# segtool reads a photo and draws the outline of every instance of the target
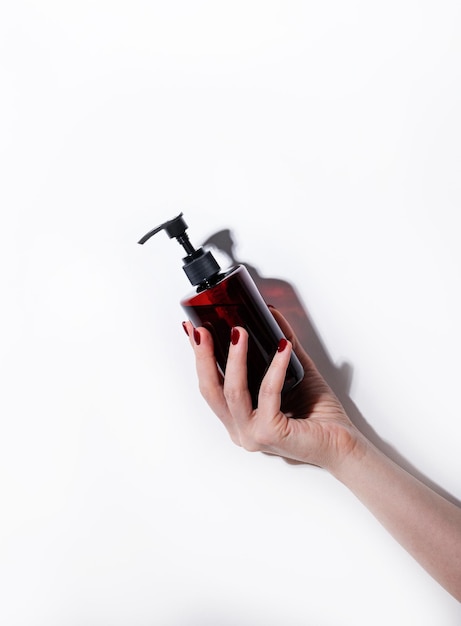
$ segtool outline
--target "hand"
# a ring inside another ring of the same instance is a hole
[[[184,324],[195,354],[200,391],[211,408],[223,422],[235,443],[251,451],[261,451],[326,468],[352,492],[415,559],[456,598],[461,602],[461,509],[418,480],[395,463],[364,437],[350,421],[341,404],[300,345],[287,322],[278,311],[272,313],[289,341],[281,344],[261,384],[257,408],[253,409],[247,384],[246,363],[248,336],[243,328],[234,328],[224,379],[220,373],[215,362],[212,337],[204,327],[194,329],[190,321]],[[285,398],[281,407],[281,392],[290,355],[293,348],[305,369],[305,377]]]
[[[246,363],[248,340],[248,333],[241,327],[234,328],[224,379],[218,370],[214,356],[212,335],[203,327],[194,329],[190,321],[184,324],[195,354],[200,392],[210,407],[223,423],[235,443],[250,451],[260,451],[319,466],[332,471],[350,454],[363,453],[366,446],[366,440],[352,424],[339,401],[320,374],[312,361],[300,345],[287,321],[278,311],[273,309],[273,315],[287,338],[287,343],[282,342],[261,384],[257,408],[253,410],[250,394],[248,390]],[[304,378],[286,397],[281,407],[281,392],[292,348],[294,349],[305,370]]]

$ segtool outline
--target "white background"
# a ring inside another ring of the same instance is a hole
[[[232,229],[239,258],[255,266],[262,276],[286,280],[297,290],[333,370],[349,369],[352,377],[349,393],[359,423],[382,448],[451,497],[460,498],[459,390],[461,337],[459,214],[461,206],[461,5],[455,1],[197,1],[5,1],[0,10],[1,378],[0,623],[10,626],[370,626],[453,626],[461,622],[460,606],[397,545],[353,495],[323,471],[235,448],[198,394],[191,350],[181,327],[183,314],[177,302],[191,289],[181,269],[181,249],[162,234],[142,248],[135,242],[154,225],[183,211],[197,245],[219,229]]]

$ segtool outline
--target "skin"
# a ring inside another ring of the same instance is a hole
[[[261,385],[257,408],[253,409],[247,385],[246,361],[248,338],[246,331],[239,327],[233,330],[225,378],[219,373],[214,356],[212,336],[204,327],[194,328],[190,322],[185,322],[184,326],[194,352],[200,392],[212,410],[224,424],[233,442],[249,451],[259,451],[322,467],[345,485],[369,510],[408,552],[451,594],[461,603],[461,509],[418,480],[376,448],[352,423],[341,404],[298,341],[288,323],[279,311],[273,310],[273,314],[288,340],[280,345]],[[281,407],[281,391],[292,349],[296,352],[305,370],[304,380],[293,390],[285,403]]]

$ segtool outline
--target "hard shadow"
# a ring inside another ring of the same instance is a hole
[[[279,310],[289,322],[300,342],[313,360],[320,372],[342,404],[351,420],[364,435],[379,449],[400,466],[436,492],[460,507],[461,502],[427,477],[414,466],[391,445],[380,437],[366,420],[350,397],[350,392],[353,373],[352,363],[344,362],[337,364],[333,362],[318,332],[305,304],[294,286],[284,279],[262,276],[256,268],[248,262],[237,258],[235,241],[231,229],[223,229],[213,234],[204,241],[202,245],[213,249],[217,256],[227,260],[229,266],[243,264],[248,270],[266,302]],[[286,461],[295,464],[296,462]]]

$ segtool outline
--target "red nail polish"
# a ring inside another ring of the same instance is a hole
[[[231,343],[235,346],[238,342],[240,335],[240,333],[237,328],[233,327],[231,330]]]
[[[182,326],[187,336],[189,336],[188,330],[187,327],[186,322],[182,322]]]
[[[200,335],[199,331],[196,329],[194,329],[193,334],[194,340],[197,346],[200,345],[201,338]]]
[[[277,350],[278,352],[282,352],[286,347],[288,343],[286,339],[285,338],[281,338],[279,342]]]

